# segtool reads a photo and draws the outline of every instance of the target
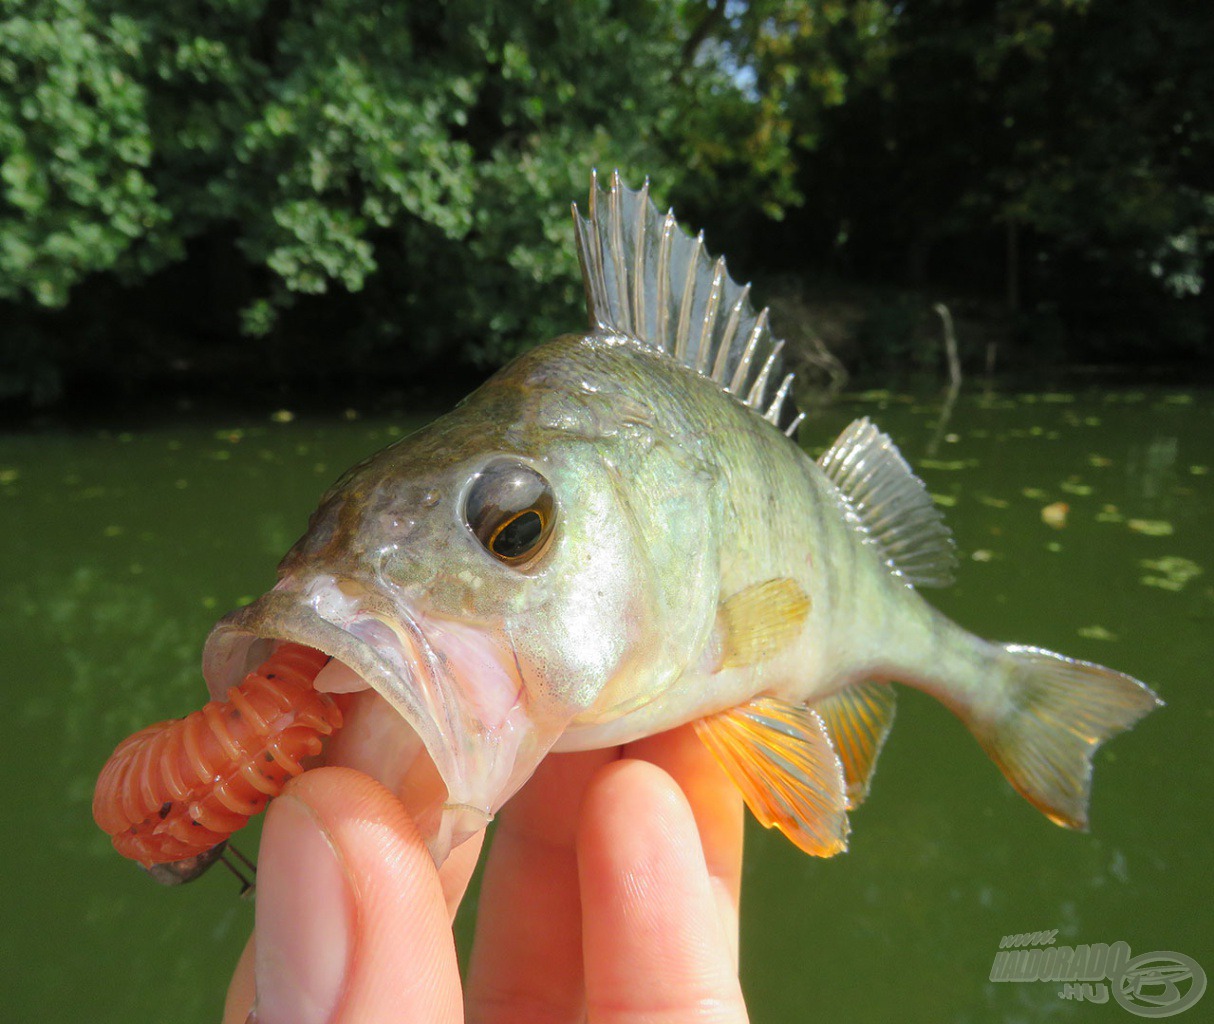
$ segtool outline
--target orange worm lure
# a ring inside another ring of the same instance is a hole
[[[223,843],[281,791],[288,780],[304,771],[302,760],[320,753],[323,739],[341,726],[342,714],[330,695],[313,689],[315,677],[330,659],[320,651],[300,644],[282,644],[266,661],[229,692],[227,701],[212,701],[184,718],[161,722],[138,731],[119,744],[99,775],[93,802],[94,821],[110,836],[116,851],[148,868],[198,857]]]

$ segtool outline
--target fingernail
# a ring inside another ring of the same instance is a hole
[[[270,808],[260,850],[256,912],[256,1024],[325,1024],[333,1015],[343,990],[351,948],[355,906],[352,887],[331,839],[306,804],[288,795],[277,799]]]

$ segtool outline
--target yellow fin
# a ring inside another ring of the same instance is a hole
[[[773,698],[759,697],[744,705],[708,717],[694,723],[698,735],[737,786],[757,820],[766,827],[778,827],[800,850],[825,858],[846,850],[849,827],[846,811],[847,798],[843,770],[820,716],[814,710]]]
[[[719,669],[737,668],[760,663],[774,656],[798,635],[808,615],[811,605],[810,599],[795,581],[789,578],[774,578],[745,588],[721,603],[718,612],[718,625],[722,635],[722,648]]]
[[[815,703],[812,708],[821,715],[841,761],[846,782],[849,811],[859,806],[868,794],[876,761],[893,723],[896,701],[892,687],[888,684],[870,681],[854,685]]]
[[[1018,792],[1056,824],[1086,832],[1093,754],[1104,741],[1125,730],[1163,702],[1139,680],[1099,665],[1072,659],[1038,648],[1007,644],[1003,647],[1010,657],[1006,686],[1012,695],[1001,715],[993,720],[967,722],[986,751]]]

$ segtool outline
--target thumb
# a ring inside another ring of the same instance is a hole
[[[322,768],[303,773],[269,808],[260,848],[256,913],[255,1004],[249,1019],[257,1024],[362,1024],[404,1020],[441,1024],[462,1020],[462,1003],[457,963],[442,882],[421,837],[396,797],[368,776],[345,768]]]

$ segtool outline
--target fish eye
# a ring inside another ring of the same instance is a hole
[[[467,494],[464,513],[467,526],[489,553],[506,565],[523,567],[542,552],[552,532],[555,515],[555,505],[552,489],[544,477],[523,463],[503,460],[489,465],[476,476]]]

